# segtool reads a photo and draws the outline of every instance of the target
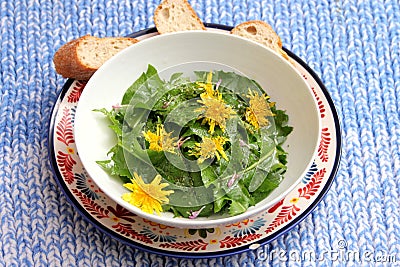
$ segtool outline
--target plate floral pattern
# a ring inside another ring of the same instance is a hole
[[[272,207],[263,213],[239,222],[215,228],[205,229],[181,229],[155,223],[135,215],[111,200],[101,191],[86,172],[80,160],[76,149],[74,137],[74,118],[77,105],[81,94],[85,87],[86,82],[75,80],[69,80],[64,87],[57,104],[53,111],[52,124],[50,131],[51,161],[59,184],[75,207],[97,226],[112,236],[132,246],[152,252],[170,256],[196,258],[228,255],[256,248],[269,242],[281,234],[287,231],[306,216],[325,194],[333,180],[335,175],[340,156],[340,144],[339,127],[337,115],[329,96],[316,76],[301,60],[289,52],[295,62],[296,66],[312,89],[318,104],[321,123],[321,137],[317,155],[307,174],[292,192]]]

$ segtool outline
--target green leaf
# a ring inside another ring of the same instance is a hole
[[[224,195],[224,196],[219,197],[215,199],[214,204],[214,212],[217,213],[224,209],[228,204],[230,202],[230,198],[228,196]]]
[[[182,127],[186,126],[188,123],[192,121],[197,119],[201,113],[201,111],[197,110],[200,108],[200,104],[198,103],[196,99],[191,99],[193,100],[186,101],[180,105],[175,106],[173,110],[169,113],[167,119],[166,117],[165,123],[173,123]]]
[[[123,149],[117,144],[110,150],[109,154],[111,154],[111,159],[108,160],[96,161],[97,164],[114,176],[119,176],[124,182],[128,182],[132,176],[130,171],[126,164],[125,158],[123,153]]]
[[[138,89],[146,82],[147,78],[146,74],[144,72],[127,90],[123,96],[121,104],[126,105],[128,105],[130,102],[132,98]]]
[[[149,65],[147,71],[140,76],[128,89],[123,97],[122,102],[123,105],[130,105],[134,107],[138,107],[142,108],[151,109],[158,100],[166,91],[165,84],[158,75],[157,70],[153,66]]]
[[[113,109],[109,111],[107,109],[103,108],[101,109],[96,109],[92,111],[97,112],[99,112],[105,115],[106,117],[110,122],[109,128],[110,128],[115,132],[118,137],[120,137],[122,136],[122,132],[121,117],[123,118],[124,115],[120,113],[122,112],[120,111],[116,111]]]
[[[238,183],[234,188],[227,193],[227,197],[228,196],[230,200],[229,209],[229,214],[232,216],[243,213],[244,212],[250,207],[248,206],[254,205],[254,201],[252,200],[250,195],[246,188],[240,183]]]
[[[208,127],[205,125],[201,124],[201,122],[200,121],[196,121],[190,124],[190,128],[182,135],[182,137],[186,137],[194,135],[196,135],[202,138],[211,136],[209,132],[208,131]]]
[[[207,188],[216,181],[218,177],[216,173],[215,172],[214,168],[210,166],[208,166],[208,167],[201,170],[201,175],[202,181],[205,187]]]
[[[278,187],[283,178],[283,175],[278,173],[269,173],[266,177],[263,182],[257,189],[257,190],[252,193],[255,203],[257,203],[261,201],[267,197],[272,191]]]

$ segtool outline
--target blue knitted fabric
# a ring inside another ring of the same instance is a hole
[[[48,130],[52,108],[66,80],[56,74],[52,60],[55,51],[67,41],[88,34],[99,36],[122,36],[154,26],[152,15],[159,1],[145,0],[0,0],[0,44],[1,50],[0,91],[0,266],[270,266],[284,265],[297,266],[338,266],[385,265],[384,261],[391,261],[390,265],[400,265],[400,35],[400,5],[398,0],[297,0],[189,0],[203,22],[233,25],[252,19],[260,19],[270,23],[281,37],[283,45],[306,62],[319,76],[329,92],[338,111],[342,129],[342,159],[336,178],[330,190],[312,213],[290,231],[257,250],[224,257],[205,259],[180,259],[144,252],[122,243],[97,229],[75,210],[57,184],[57,179],[49,167]],[[328,255],[342,245],[344,241],[347,251],[358,252],[362,261],[353,260],[350,255]],[[267,253],[272,250],[286,252],[286,257],[261,258],[260,249]],[[296,255],[313,252],[320,257],[316,260],[299,259]]]

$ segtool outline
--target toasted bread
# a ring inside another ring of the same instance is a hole
[[[156,9],[154,13],[154,22],[158,32],[161,34],[172,32],[184,31],[191,30],[206,30],[206,29],[203,23],[199,18],[194,10],[187,0],[163,0],[159,6]]]
[[[87,35],[71,41],[65,44],[56,51],[53,60],[56,71],[65,78],[72,78],[80,80],[88,80],[99,67],[110,58],[122,50],[138,42],[139,41],[133,38],[117,37],[108,37],[100,38]]]
[[[235,27],[231,30],[231,33],[239,36],[244,37],[264,45],[268,47],[284,57],[285,59],[289,60],[289,58],[285,51],[282,48],[282,44],[281,40],[279,36],[268,23],[260,20],[250,20],[252,21],[247,21],[240,24]]]

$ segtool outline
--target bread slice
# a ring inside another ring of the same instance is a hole
[[[287,54],[282,48],[282,44],[281,40],[279,36],[268,23],[260,20],[250,20],[252,21],[247,21],[240,24],[235,27],[231,30],[231,33],[240,36],[247,38],[262,44],[277,52],[278,54],[282,55],[285,59],[290,60]]]
[[[194,10],[187,0],[163,0],[160,4],[156,9],[154,13],[154,22],[158,32],[161,34],[172,32],[184,31],[191,30],[206,30],[206,29],[203,23],[199,18]]]
[[[117,37],[108,37],[100,38],[88,35],[87,35],[71,41],[65,44],[56,51],[53,60],[56,71],[65,78],[72,78],[80,80],[88,80],[101,65],[113,56],[122,50],[138,42],[138,40],[133,38]]]

